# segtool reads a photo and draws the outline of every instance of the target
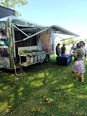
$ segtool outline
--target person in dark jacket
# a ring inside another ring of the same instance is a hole
[[[61,51],[60,44],[59,42],[56,47],[56,55],[59,56],[61,55]]]
[[[65,55],[66,48],[64,43],[63,46],[61,48],[61,55]]]

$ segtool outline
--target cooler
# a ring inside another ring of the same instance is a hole
[[[56,59],[57,64],[60,65],[67,66],[71,63],[72,59],[72,55],[68,54],[67,55],[61,56],[57,56]]]

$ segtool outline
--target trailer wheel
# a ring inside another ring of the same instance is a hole
[[[51,55],[47,54],[45,60],[45,62],[49,62],[50,58],[50,56]]]

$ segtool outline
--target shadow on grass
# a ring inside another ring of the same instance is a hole
[[[71,72],[72,68],[72,64],[69,66],[65,67],[56,65],[55,62],[55,60],[51,60],[51,62],[43,64],[39,64],[25,68],[23,69],[25,73],[15,75],[12,73],[10,74],[6,72],[1,71],[0,76],[1,74],[0,83],[0,115],[7,116],[64,116],[66,112],[66,116],[79,116],[83,115],[85,116],[87,112],[86,110],[87,104],[86,105],[87,97],[87,86],[85,85],[81,85],[81,83],[77,81],[77,82],[72,78],[72,74]],[[86,77],[87,75],[87,74],[85,75]],[[87,79],[85,79],[86,80],[87,82]]]

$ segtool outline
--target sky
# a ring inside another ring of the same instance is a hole
[[[87,7],[87,0],[28,0],[28,4],[20,7],[17,7],[16,10],[18,10],[21,14],[21,18],[26,20],[29,21],[34,22],[34,23],[46,26],[57,25],[66,29],[70,31],[80,35],[82,37],[87,37]]]

